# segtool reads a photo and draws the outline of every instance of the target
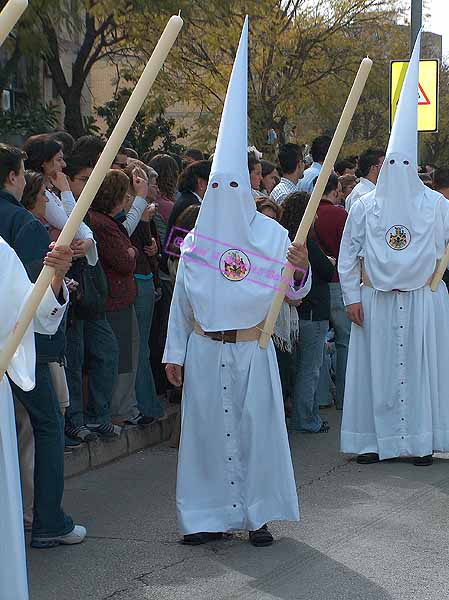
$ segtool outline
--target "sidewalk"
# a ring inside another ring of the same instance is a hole
[[[177,451],[164,444],[141,451],[106,466],[66,480],[66,510],[88,528],[88,538],[83,545],[42,551],[29,549],[31,600],[271,600],[447,600],[449,596],[449,474],[447,457],[438,457],[431,468],[415,468],[410,461],[391,461],[373,465],[361,466],[338,453],[338,427],[340,414],[330,409],[325,411],[332,428],[329,434],[292,434],[291,445],[301,503],[301,523],[274,523],[271,528],[277,541],[271,548],[257,549],[249,546],[245,532],[236,534],[230,539],[195,548],[180,546],[176,523],[175,488]]]
[[[64,455],[65,479],[84,473],[89,470],[105,465],[118,459],[123,458],[143,449],[168,441],[172,433],[176,420],[177,414],[180,409],[180,405],[168,405],[166,415],[150,425],[142,427],[136,426],[127,426],[123,428],[119,437],[111,440],[100,440],[90,443],[84,443],[72,449],[70,453]]]

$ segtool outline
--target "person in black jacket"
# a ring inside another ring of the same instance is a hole
[[[176,200],[167,224],[167,236],[164,243],[164,250],[166,245],[170,243],[170,237],[175,223],[177,219],[186,208],[191,205],[200,205],[206,191],[211,168],[211,161],[201,160],[192,163],[183,170],[179,177],[178,184],[178,189],[179,195]],[[167,258],[165,255],[165,260],[162,267],[166,269],[166,262]]]
[[[312,273],[312,289],[298,308],[300,323],[300,334],[299,343],[296,348],[296,371],[293,396],[293,408],[290,426],[292,430],[316,433],[325,433],[329,431],[329,426],[327,422],[323,421],[319,413],[319,402],[316,393],[323,356],[323,349],[329,327],[330,307],[330,295],[329,284],[335,272],[335,262],[326,256],[313,236],[312,230],[307,241],[307,245]],[[280,222],[289,232],[290,240],[294,238],[310,197],[306,192],[296,192],[287,196],[283,203],[283,215]]]

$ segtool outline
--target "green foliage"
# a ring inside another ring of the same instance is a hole
[[[285,125],[296,124],[301,140],[308,140],[322,131],[334,129],[361,59],[368,53],[386,67],[385,40],[397,23],[401,4],[399,0],[283,0],[179,0],[185,24],[178,42],[171,52],[162,77],[158,79],[158,90],[167,102],[180,102],[201,112],[194,136],[204,146],[210,147],[215,138],[227,85],[245,15],[250,14],[250,54],[249,87],[250,142],[266,152],[266,130],[273,125],[282,141]],[[379,89],[375,88],[358,127],[354,129],[353,143],[357,143],[359,134],[382,139],[387,131],[378,125],[388,109],[388,93],[382,106],[378,104]],[[132,22],[130,32],[142,57],[147,57],[168,14],[164,11],[155,19]],[[388,85],[388,73],[381,87],[383,93]],[[206,128],[201,125],[207,114],[210,126]],[[367,118],[374,112],[375,118]]]
[[[31,106],[25,107],[16,113],[8,112],[0,112],[0,130],[3,136],[14,135],[19,135],[23,137],[27,137],[34,134],[49,132],[55,129],[58,124],[58,108],[53,105],[45,105],[38,103]]]
[[[144,107],[138,114],[126,138],[125,145],[129,145],[141,156],[146,152],[152,150],[159,152],[182,153],[186,148],[176,140],[185,136],[187,131],[181,129],[174,134],[175,120],[166,118],[163,105],[159,103],[156,113],[150,111],[148,105]],[[107,125],[107,136],[111,134],[130,96],[130,90],[126,88],[120,90],[114,98],[101,107],[95,109],[100,118],[104,119]]]
[[[87,116],[83,116],[83,125],[84,131],[86,135],[99,135],[101,132],[101,128],[98,126],[96,118],[92,115],[85,115]]]

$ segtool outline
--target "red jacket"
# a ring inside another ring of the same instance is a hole
[[[332,204],[329,200],[322,199],[317,210],[317,219],[314,227],[318,242],[324,252],[338,261],[341,240],[347,217],[347,213],[342,207]],[[337,269],[331,282],[338,282],[339,280]]]
[[[91,210],[90,215],[90,223],[95,235],[100,262],[108,279],[109,291],[106,306],[106,311],[116,311],[126,308],[134,302],[136,295],[136,284],[133,276],[136,264],[136,259],[131,257],[127,250],[133,247],[125,228],[111,216]]]

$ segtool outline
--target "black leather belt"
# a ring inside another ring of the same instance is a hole
[[[224,343],[236,343],[237,339],[237,330],[227,330],[229,331],[213,332],[204,332],[205,336],[215,341],[218,341]]]

